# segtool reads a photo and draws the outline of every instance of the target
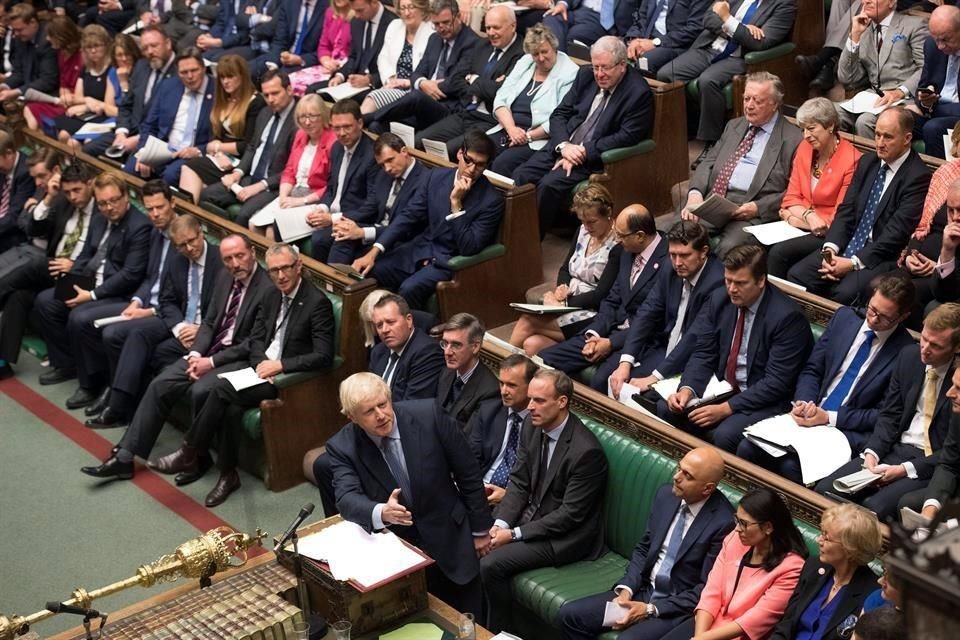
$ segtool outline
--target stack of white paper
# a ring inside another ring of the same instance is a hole
[[[663,420],[642,406],[633,399],[634,395],[640,393],[639,388],[628,383],[623,383],[619,397],[614,397],[608,381],[607,396],[617,399],[621,403],[639,412],[662,425],[672,427],[669,423]]]
[[[153,136],[149,136],[143,147],[134,156],[142,163],[154,167],[171,162],[175,156],[175,151],[168,144],[168,143]]]
[[[787,221],[780,221],[757,225],[752,225],[744,227],[744,231],[756,237],[757,241],[767,246],[804,236],[809,235],[810,232],[795,227],[786,222]]]
[[[415,131],[414,127],[398,122],[392,122],[390,125],[390,132],[401,138],[408,149],[415,149]]]
[[[850,460],[851,450],[848,440],[838,428],[829,426],[803,427],[798,425],[790,414],[782,414],[761,421],[744,429],[745,437],[776,457],[784,455],[788,449],[792,449],[797,453],[801,466],[803,484],[809,484],[828,476]]]
[[[602,627],[610,627],[623,621],[630,610],[629,608],[621,605],[614,601],[608,601],[605,605],[604,615],[602,623]]]
[[[878,114],[888,107],[904,103],[902,100],[888,105],[876,106],[882,96],[874,90],[863,90],[858,93],[852,98],[837,105],[852,114],[859,114],[863,113]]]
[[[712,376],[707,385],[701,398],[693,398],[687,403],[687,408],[691,408],[708,403],[723,395],[733,392],[732,386],[726,381],[717,380],[716,376]],[[681,377],[676,375],[675,377],[662,380],[652,385],[653,389],[666,401],[671,395],[677,392],[679,388]]]
[[[882,477],[882,474],[877,474],[865,468],[852,474],[836,479],[833,484],[833,487],[836,491],[847,494],[854,494],[875,483]]]
[[[425,153],[432,156],[436,157],[445,161],[449,161],[449,156],[446,143],[440,141],[429,139],[423,139],[422,141]]]

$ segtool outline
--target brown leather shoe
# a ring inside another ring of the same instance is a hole
[[[183,445],[180,449],[154,460],[148,462],[148,467],[158,472],[166,474],[175,474],[187,471],[192,471],[196,468],[198,456],[198,450],[194,447]]]
[[[205,505],[210,508],[215,507],[221,504],[235,491],[240,488],[241,484],[239,476],[236,470],[222,472],[216,484],[206,497],[205,501]]]

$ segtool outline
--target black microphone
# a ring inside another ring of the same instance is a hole
[[[71,605],[56,601],[50,601],[46,603],[46,609],[54,613],[65,613],[79,615],[92,618],[98,617],[102,614],[95,610]]]
[[[275,552],[279,550],[293,535],[297,529],[309,515],[311,515],[315,507],[313,503],[308,503],[303,506],[295,519],[291,523],[282,537],[279,539],[274,548]]]

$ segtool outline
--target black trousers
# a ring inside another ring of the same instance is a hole
[[[241,204],[234,194],[219,181],[203,188],[200,195],[200,202],[208,202],[225,210],[233,205]],[[277,192],[268,189],[242,203],[241,208],[234,221],[240,225],[246,227],[251,217],[257,212],[278,196]],[[253,181],[246,175],[240,182],[241,186],[248,186]]]
[[[849,305],[858,300],[862,303],[866,303],[870,294],[869,286],[872,279],[876,276],[887,272],[895,268],[895,262],[880,263],[876,267],[850,272],[843,277],[838,283],[822,279],[819,272],[822,261],[820,251],[816,250],[795,264],[788,272],[788,279],[805,287],[812,293],[823,296],[840,303]]]
[[[511,581],[514,575],[524,571],[542,567],[557,565],[556,557],[549,541],[526,542],[521,540],[499,547],[480,559],[480,571],[484,594],[486,600],[485,627],[496,633],[512,627],[510,614],[513,607]]]
[[[588,179],[591,173],[602,168],[590,167],[582,165],[574,168],[568,177],[563,169],[552,169],[557,159],[553,149],[548,146],[535,153],[515,171],[513,177],[517,185],[532,183],[537,184],[537,194],[540,236],[541,240],[559,216],[569,217],[568,203],[573,187],[582,181]]]

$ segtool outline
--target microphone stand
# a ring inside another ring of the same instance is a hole
[[[322,618],[314,614],[310,602],[309,596],[303,574],[303,565],[298,545],[299,537],[295,529],[290,537],[293,548],[293,559],[294,571],[297,581],[297,587],[299,603],[303,614],[304,620],[309,626],[308,634],[310,638],[322,638],[326,635],[327,627],[326,621]]]

